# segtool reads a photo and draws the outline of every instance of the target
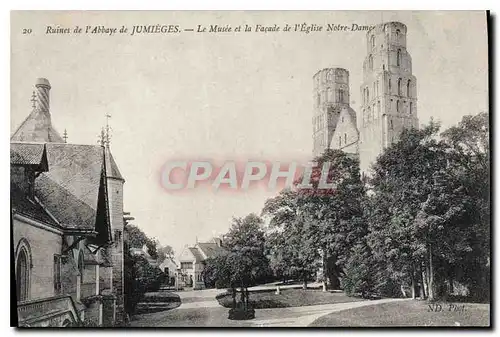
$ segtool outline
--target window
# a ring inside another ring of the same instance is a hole
[[[388,83],[388,87],[389,95],[391,93],[392,83],[391,84],[391,80],[389,77]]]
[[[399,112],[400,112],[400,102],[398,99],[396,102],[396,111]]]
[[[56,295],[60,294],[62,289],[61,278],[61,256],[59,255],[54,255],[54,261],[53,270],[54,276],[53,274],[54,284],[54,291],[55,295]]]
[[[402,79],[400,78],[399,78],[397,83],[398,91],[398,95],[402,96],[400,95],[402,95],[401,84]]]
[[[344,91],[343,89],[339,89],[339,102],[344,103]]]
[[[181,262],[181,269],[193,269],[193,263],[191,262]]]
[[[370,71],[374,70],[373,69],[373,56],[371,55],[369,55],[368,62],[368,66]]]
[[[375,37],[373,34],[370,39],[370,43],[372,48],[375,48]]]
[[[339,137],[339,147],[340,147],[342,143],[342,139],[340,135]]]
[[[370,98],[369,90],[370,89],[366,88],[366,92],[367,104],[369,102]]]
[[[347,144],[347,133],[344,133],[344,144]]]
[[[409,105],[409,114],[412,114],[412,102],[410,102]]]
[[[410,90],[411,84],[411,80],[408,80],[407,85],[407,91],[406,89],[407,93],[407,97],[410,97]]]
[[[394,121],[390,120],[390,130],[393,130],[393,122]]]
[[[25,301],[29,299],[31,270],[31,256],[29,247],[28,242],[22,239],[19,245],[17,256],[15,269],[16,277],[16,281],[17,301]]]
[[[375,97],[376,95],[376,84],[374,81],[373,86],[373,91],[372,91]]]
[[[396,35],[396,41],[399,41],[400,35],[400,31],[398,28],[396,31],[395,37]]]
[[[401,49],[398,49],[397,54],[397,66],[401,66]]]

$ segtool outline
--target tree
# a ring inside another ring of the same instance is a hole
[[[209,269],[218,281],[229,285],[232,290],[234,304],[233,309],[236,309],[236,288],[240,288],[241,297],[240,301],[243,311],[249,311],[249,296],[248,287],[253,284],[260,277],[263,270],[267,270],[268,265],[268,261],[265,255],[264,244],[265,246],[264,234],[261,228],[263,223],[261,218],[254,214],[250,214],[244,218],[233,218],[233,222],[231,227],[225,238],[225,253],[219,255],[209,261],[210,266]]]

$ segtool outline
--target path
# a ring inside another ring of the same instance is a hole
[[[227,318],[229,309],[220,306],[215,298],[216,295],[224,292],[224,290],[210,289],[205,290],[191,291],[182,291],[175,293],[180,296],[182,304],[177,308],[172,310],[134,316],[129,324],[134,327],[305,327],[321,316],[338,311],[365,306],[397,301],[405,300],[407,299],[387,299],[330,304],[296,307],[264,309],[257,309],[255,319],[244,321],[234,321]]]

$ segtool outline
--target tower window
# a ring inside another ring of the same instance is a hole
[[[343,89],[339,89],[339,102],[344,103],[344,91]]]
[[[339,136],[339,148],[341,146],[341,142],[342,140],[341,136]]]
[[[409,114],[412,114],[412,102],[410,102],[409,105]]]
[[[396,31],[396,41],[398,41],[400,36],[400,31],[398,28]]]
[[[381,110],[381,104],[379,100],[377,103],[377,110],[379,114]]]
[[[411,80],[408,80],[407,85],[407,91],[406,89],[407,93],[407,97],[410,97],[410,90],[411,84]]]
[[[396,111],[399,112],[401,111],[400,107],[401,103],[399,100],[396,102]]]
[[[367,102],[369,102],[370,98],[369,90],[370,89],[366,88],[366,94]]]
[[[402,95],[401,85],[402,79],[400,78],[399,77],[397,86],[398,88],[398,95],[402,96],[400,95]]]
[[[373,93],[376,97],[376,84],[374,81],[373,86]]]
[[[373,69],[373,56],[371,55],[369,55],[368,62],[369,70],[372,71]]]
[[[401,49],[398,49],[397,54],[397,66],[401,66]]]
[[[394,121],[390,120],[390,129],[393,130],[393,122]]]
[[[344,144],[347,144],[347,133],[344,133]]]
[[[371,47],[374,48],[375,48],[375,37],[373,34],[371,37],[371,41],[370,39],[371,43]]]
[[[391,93],[392,83],[391,84],[391,80],[389,77],[388,82],[388,87],[389,95]]]

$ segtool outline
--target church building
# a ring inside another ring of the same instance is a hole
[[[341,68],[329,68],[321,70],[313,76],[313,95],[314,103],[312,123],[313,127],[313,156],[319,156],[327,149],[339,149],[359,156],[361,172],[367,174],[378,156],[389,145],[397,140],[404,128],[418,128],[416,78],[412,72],[412,60],[407,48],[407,26],[399,22],[389,22],[377,25],[366,33],[366,54],[363,64],[363,81],[360,87],[361,95],[360,107],[357,113],[349,106],[349,71]]]
[[[11,225],[16,286],[18,325],[23,326],[39,327],[46,326],[113,326],[124,320],[123,291],[123,179],[109,148],[109,144],[93,145],[70,144],[52,127],[49,101],[51,85],[47,79],[40,78],[36,81],[31,112],[11,137]]]

